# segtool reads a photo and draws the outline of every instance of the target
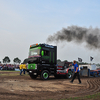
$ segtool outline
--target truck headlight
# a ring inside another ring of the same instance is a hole
[[[29,71],[29,73],[32,73],[32,71]]]

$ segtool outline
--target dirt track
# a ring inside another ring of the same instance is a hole
[[[100,92],[100,77],[94,78],[81,78],[82,84],[78,84],[78,80],[77,79],[72,83],[68,82],[71,80],[67,79],[56,79],[53,77],[46,81],[40,80],[38,77],[36,80],[32,80],[29,76],[25,75],[25,76],[16,75],[16,73],[19,74],[17,73],[19,72],[14,73],[13,71],[13,75],[12,73],[8,72],[3,72],[1,73],[5,75],[0,75],[0,100],[19,100],[32,100],[32,99],[36,100],[53,99],[57,100],[65,98],[83,96],[93,94],[99,92]]]

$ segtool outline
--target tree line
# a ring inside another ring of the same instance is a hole
[[[7,56],[5,56],[3,60],[3,63],[7,63],[6,64],[11,62],[10,58]],[[13,59],[13,62],[16,64],[20,64],[21,62],[21,60],[17,57]]]
[[[90,64],[86,62],[82,62],[76,61],[77,64]],[[70,62],[67,60],[61,61],[60,59],[57,59],[57,63],[60,62]],[[73,63],[73,61],[69,61],[72,63]]]
[[[5,56],[4,60],[3,58],[3,63],[7,63],[6,64],[11,62],[10,58],[7,56]],[[13,59],[13,62],[16,64],[20,64],[21,62],[21,60],[17,57]],[[77,61],[75,61],[79,64],[89,64],[86,62],[81,62],[81,63]],[[28,63],[28,58],[27,58],[25,59],[24,59],[23,63]],[[63,62],[59,59],[57,59],[57,62]],[[68,62],[68,60],[64,60],[64,62]],[[71,60],[71,62],[72,62],[72,61]],[[100,64],[99,63],[99,65],[100,65]]]

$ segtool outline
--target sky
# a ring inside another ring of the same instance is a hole
[[[46,41],[49,35],[52,35],[63,28],[67,28],[68,26],[75,25],[88,28],[92,26],[94,28],[98,27],[99,29],[100,27],[100,0],[51,0],[0,0],[0,62],[6,56],[8,56],[13,64],[13,59],[17,57],[23,62],[24,59],[28,57],[29,48],[31,44],[38,43],[47,43]],[[57,45],[57,58],[63,60],[61,61],[66,60],[71,61],[79,59],[77,58],[79,57],[83,59],[83,62],[90,62],[90,56],[94,57],[92,64],[93,63],[100,63],[100,50],[91,50],[84,46],[84,42],[80,45],[73,42],[71,42],[53,43],[52,41],[51,45]]]

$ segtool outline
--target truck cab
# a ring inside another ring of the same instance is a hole
[[[27,71],[32,79],[36,78],[38,78],[36,77],[40,75],[41,79],[45,80],[49,78],[49,76],[53,74],[53,76],[56,72],[57,55],[57,46],[54,46],[46,44],[34,44],[32,45],[31,45],[29,49],[28,64]]]

